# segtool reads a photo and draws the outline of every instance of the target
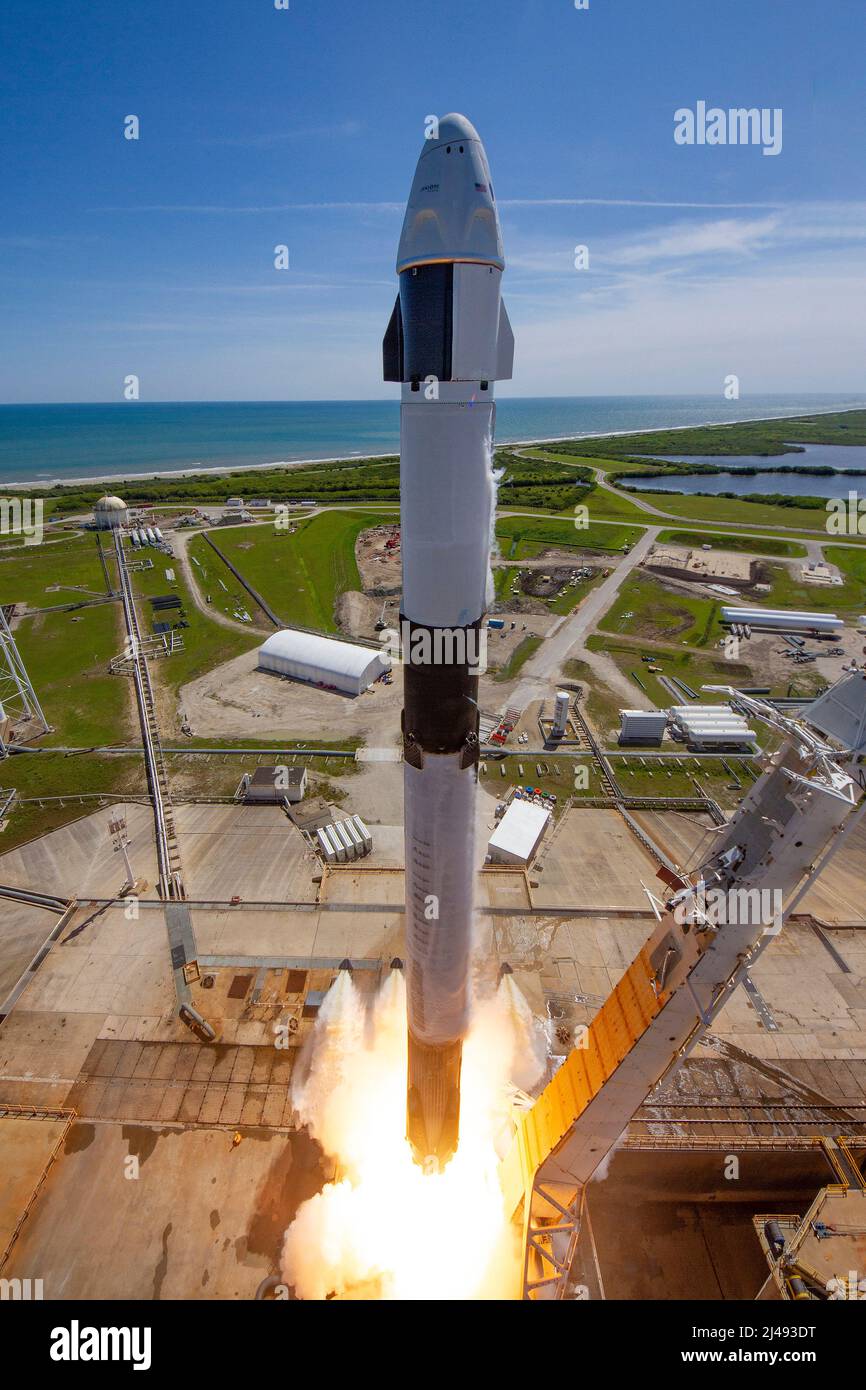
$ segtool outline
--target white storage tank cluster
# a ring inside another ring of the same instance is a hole
[[[775,610],[752,607],[723,606],[721,610],[722,621],[727,624],[755,629],[768,629],[798,632],[834,634],[844,627],[843,620],[834,614],[792,610]]]
[[[664,710],[620,709],[621,726],[619,740],[620,744],[636,743],[661,745],[667,725],[668,716]]]
[[[316,831],[317,847],[323,859],[329,864],[350,862],[363,857],[372,851],[372,836],[364,823],[359,816],[355,815],[344,820],[322,827]]]
[[[164,545],[164,538],[161,531],[158,527],[141,527],[130,531],[130,540],[133,548],[142,547]]]
[[[391,667],[390,658],[382,651],[297,630],[285,629],[271,635],[259,648],[258,657],[259,668],[327,689],[333,689],[345,694],[359,695]]]
[[[758,742],[757,735],[748,726],[746,720],[727,705],[709,706],[697,705],[675,706],[668,711],[673,727],[690,746],[702,748],[741,746],[748,744],[755,746]]]

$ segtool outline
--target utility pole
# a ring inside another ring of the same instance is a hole
[[[113,851],[122,853],[127,875],[127,885],[130,889],[134,888],[136,882],[128,852],[127,822],[125,816],[119,816],[115,819],[109,821],[108,829],[112,839]]]

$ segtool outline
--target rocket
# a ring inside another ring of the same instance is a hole
[[[458,1144],[462,1045],[469,1023],[475,845],[474,829],[479,740],[478,684],[486,611],[491,595],[490,554],[495,506],[492,454],[495,412],[492,383],[512,377],[513,335],[501,297],[504,256],[494,191],[484,147],[473,125],[462,115],[450,114],[431,128],[417,163],[397,254],[399,291],[383,344],[384,379],[401,383],[400,458],[402,581],[401,633],[404,675],[403,735],[406,891],[406,975],[408,1024],[407,1135],[417,1162],[446,1164]]]

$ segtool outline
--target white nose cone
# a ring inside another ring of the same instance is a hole
[[[398,251],[397,274],[413,266],[445,261],[476,262],[504,269],[504,254],[490,173],[485,150],[473,125],[463,115],[451,114],[439,120],[437,137],[427,140],[419,158],[407,207]]]

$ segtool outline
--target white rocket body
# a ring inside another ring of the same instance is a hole
[[[456,1148],[459,1128],[460,1061],[469,1015],[473,904],[474,826],[478,752],[478,664],[490,587],[490,551],[494,506],[492,447],[495,411],[492,382],[511,377],[513,337],[499,292],[504,259],[495,202],[485,152],[476,131],[463,116],[451,115],[440,120],[437,139],[427,141],[417,166],[398,252],[399,294],[384,343],[384,379],[401,382],[401,540],[403,571],[401,620],[405,682],[403,713],[409,1053],[407,1132],[417,1157],[447,1161]]]

